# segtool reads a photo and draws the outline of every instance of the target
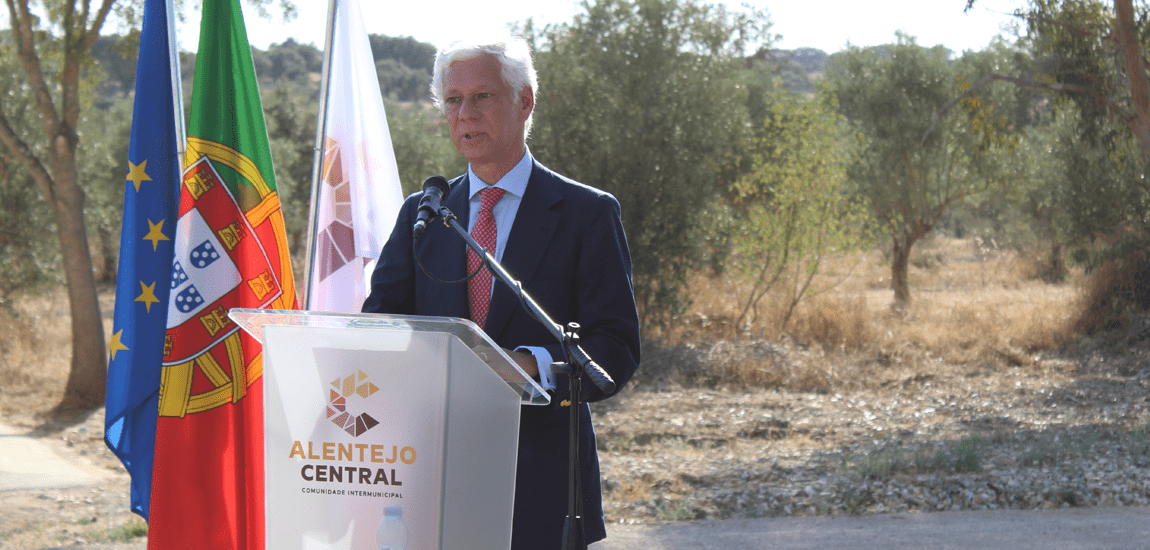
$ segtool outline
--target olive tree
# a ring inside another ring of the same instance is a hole
[[[958,109],[943,109],[955,97],[961,94],[965,81],[958,76],[945,47],[922,48],[912,38],[900,33],[896,44],[867,48],[852,47],[830,59],[826,73],[827,88],[860,139],[858,154],[848,170],[850,181],[868,200],[874,217],[885,228],[891,244],[891,274],[895,308],[899,310],[911,302],[907,270],[914,245],[934,229],[950,206],[984,191],[1003,178],[999,154],[1009,153],[1014,147],[1001,118],[995,116],[993,106],[978,96],[963,97]]]

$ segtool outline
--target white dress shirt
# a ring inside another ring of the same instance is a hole
[[[480,190],[491,186],[504,189],[505,193],[492,211],[496,226],[496,250],[492,252],[496,260],[501,262],[518,209],[524,195],[533,166],[533,158],[528,150],[517,164],[497,182],[491,183],[484,181],[477,176],[469,164],[468,169],[469,193],[469,218],[468,232],[470,233],[477,219],[481,201]],[[548,391],[556,387],[550,366],[553,360],[546,348],[531,346],[520,346],[514,351],[526,351],[532,354],[537,364],[541,386]],[[492,285],[504,284],[497,277],[493,277]]]

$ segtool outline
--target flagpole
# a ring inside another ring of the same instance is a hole
[[[167,15],[167,26],[169,62],[173,91],[173,104],[175,116],[176,148],[176,157],[174,166],[183,168],[186,143],[186,137],[184,117],[184,112],[182,106],[182,85],[181,72],[175,26],[175,0],[165,0]]]
[[[311,310],[311,288],[314,283],[312,278],[316,256],[315,244],[317,237],[317,218],[320,188],[322,184],[325,147],[324,139],[326,135],[326,114],[329,101],[329,84],[333,51],[334,23],[339,0],[330,0],[328,13],[325,44],[317,120],[317,128],[314,152],[311,198],[309,212],[305,268],[303,274],[303,310]]]

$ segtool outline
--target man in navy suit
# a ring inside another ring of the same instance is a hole
[[[518,38],[490,42],[457,42],[437,53],[432,88],[433,97],[448,121],[452,143],[469,161],[468,172],[452,180],[443,203],[474,236],[477,223],[492,230],[495,258],[557,324],[580,323],[580,345],[621,388],[633,375],[640,357],[640,335],[631,279],[631,264],[618,201],[611,195],[559,175],[537,162],[525,147],[538,85],[528,45]],[[528,372],[553,394],[550,406],[524,406],[521,416],[512,541],[513,550],[560,549],[564,525],[568,510],[568,444],[570,389],[567,377],[550,372],[551,361],[566,361],[563,350],[547,328],[531,316],[502,282],[496,280],[491,288],[489,310],[475,312],[470,302],[485,285],[447,285],[437,281],[461,280],[468,272],[466,243],[450,228],[434,222],[414,245],[412,232],[420,194],[408,197],[372,277],[370,294],[362,307],[365,312],[472,318]],[[599,467],[589,407],[584,403],[579,411],[583,541],[587,544],[605,538]],[[581,395],[584,402],[611,397],[586,380]],[[481,209],[483,189],[502,188],[485,214]]]

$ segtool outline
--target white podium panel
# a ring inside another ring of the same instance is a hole
[[[266,548],[374,550],[509,548],[510,540],[520,404],[545,404],[549,396],[471,322],[455,319],[236,309],[230,317],[263,342]]]

